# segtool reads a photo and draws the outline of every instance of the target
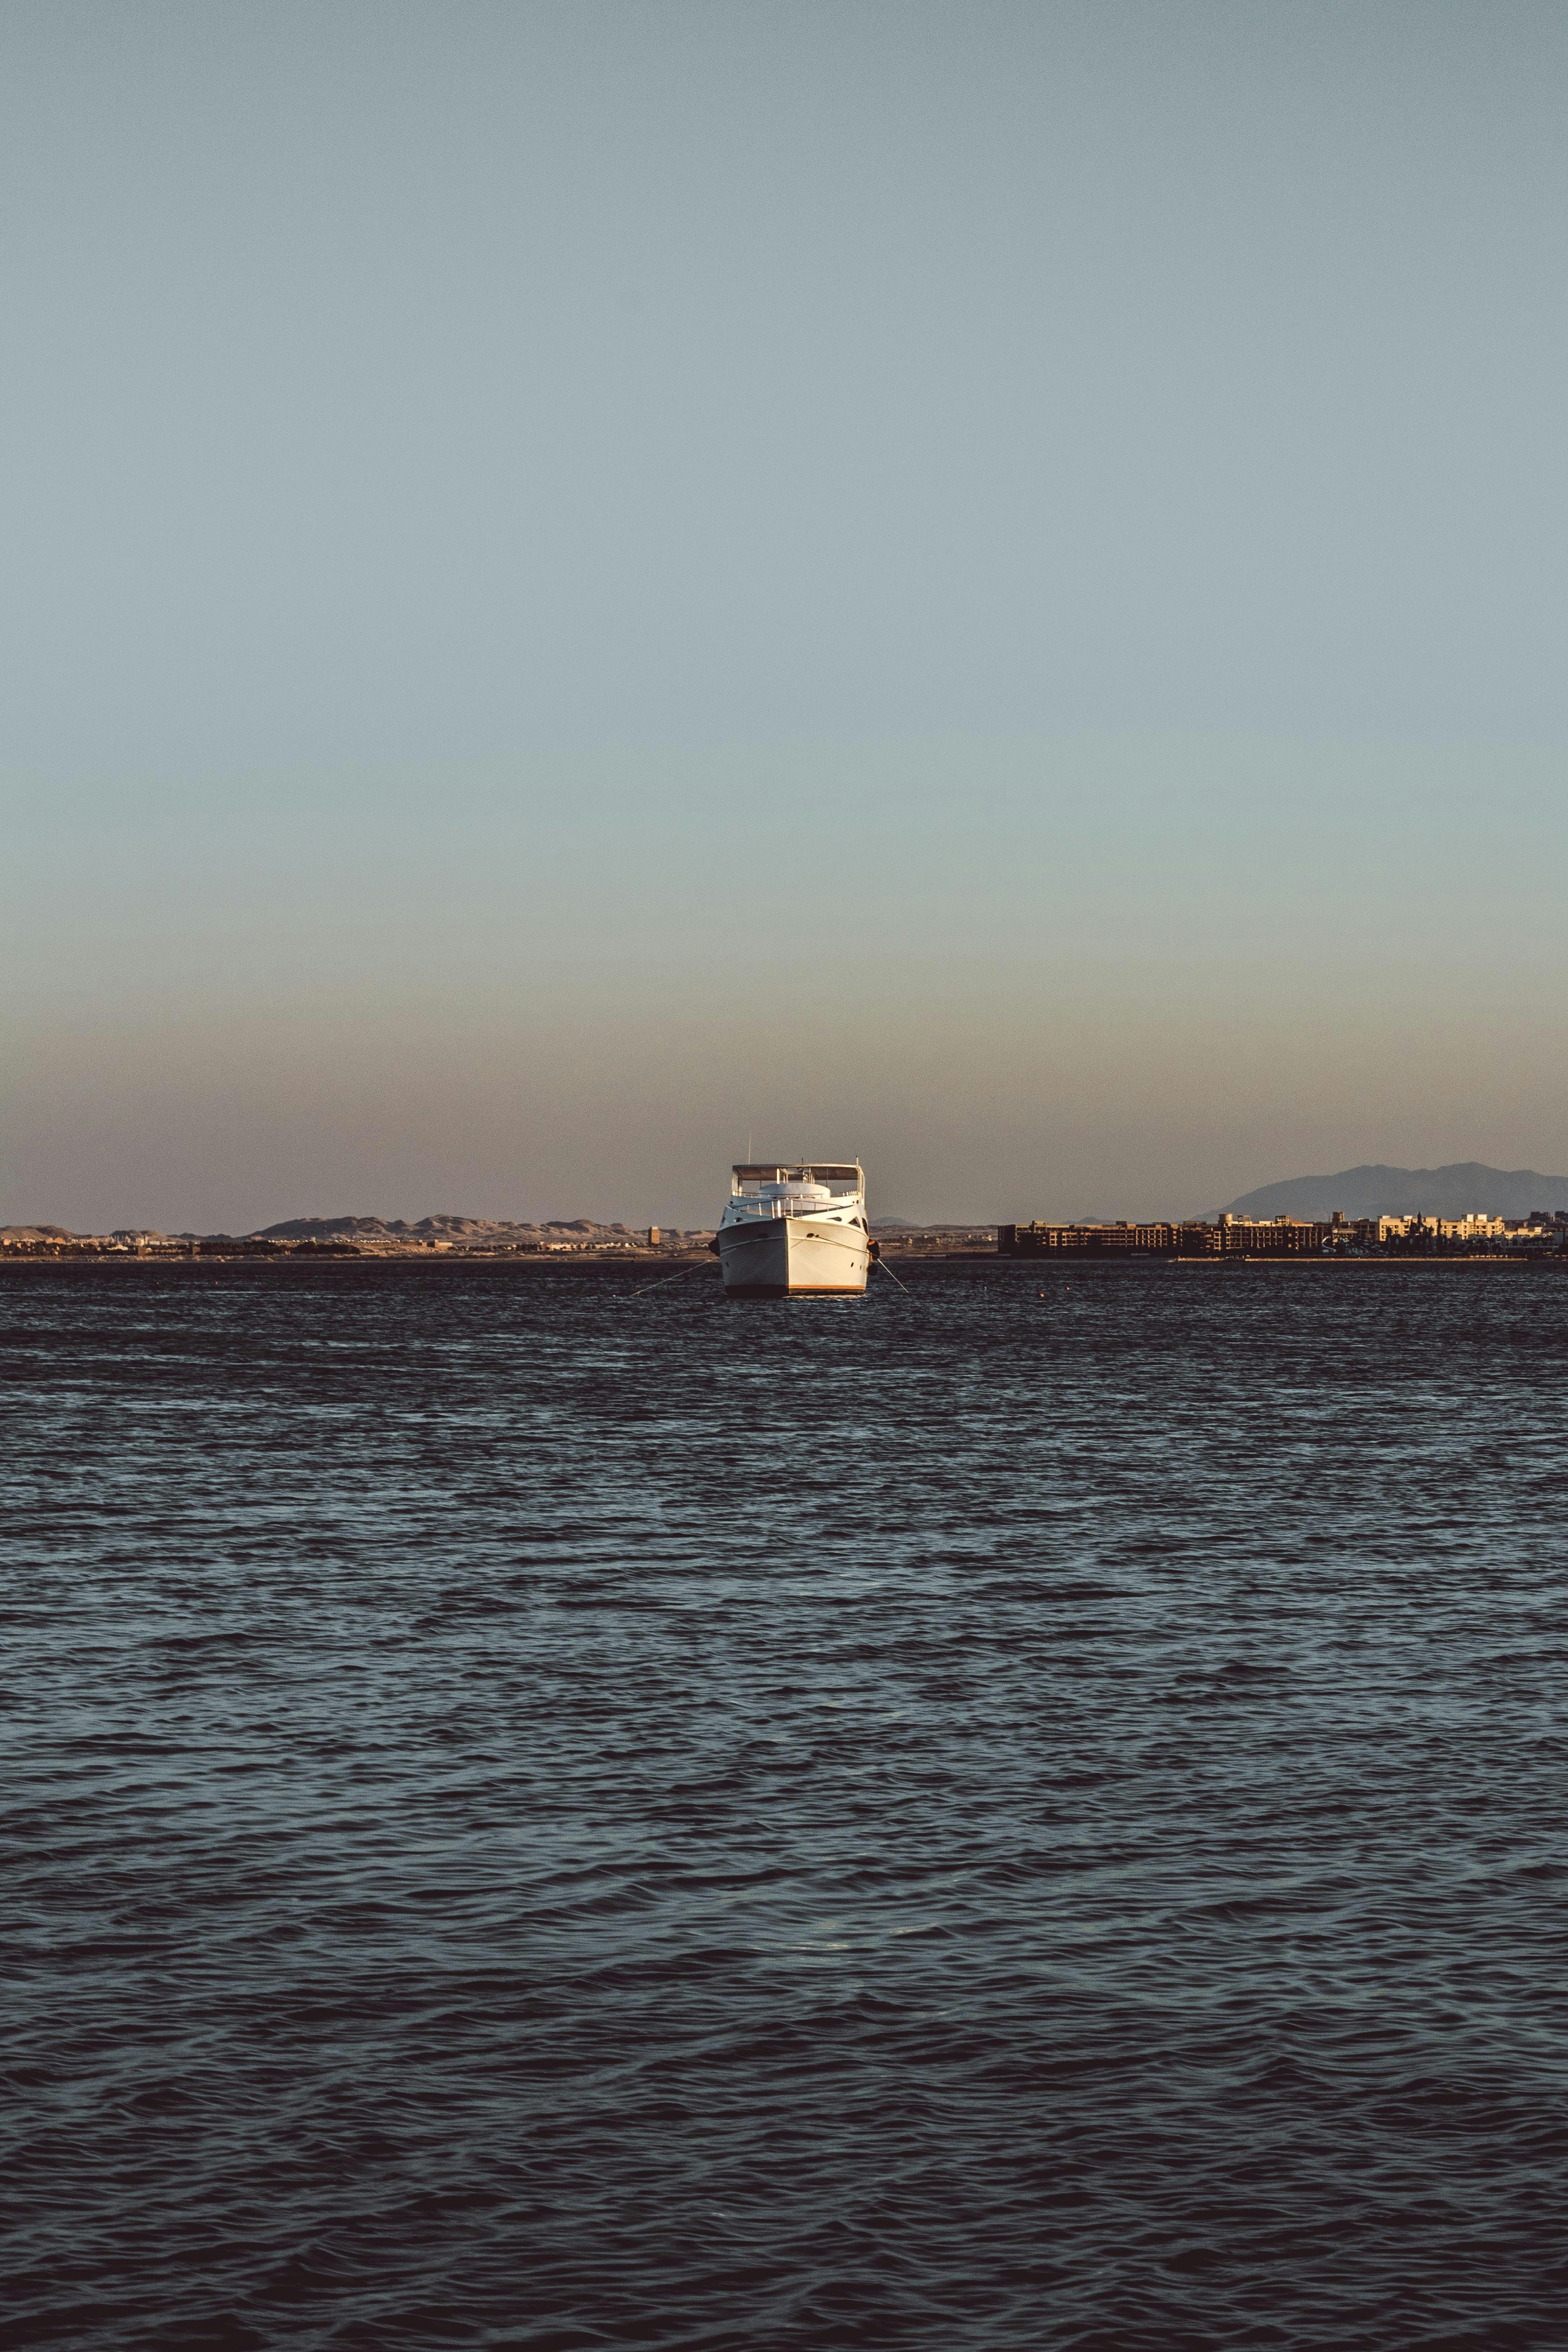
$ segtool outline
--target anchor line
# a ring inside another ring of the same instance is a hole
[[[711,1258],[703,1260],[654,1284],[643,1286],[630,1294],[627,1302],[679,1281],[695,1273],[706,1271],[718,1265],[717,1259]]]

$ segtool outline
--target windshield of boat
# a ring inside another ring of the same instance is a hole
[[[732,1191],[738,1194],[758,1197],[775,1197],[781,1194],[808,1193],[815,1197],[857,1199],[864,1190],[861,1171],[856,1164],[798,1164],[792,1166],[737,1163],[732,1170]]]

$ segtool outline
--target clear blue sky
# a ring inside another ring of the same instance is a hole
[[[0,237],[5,1118],[0,1218],[237,1228],[298,1212],[457,1210],[700,1220],[743,1150],[864,1154],[879,1208],[910,1216],[1189,1211],[1275,1177],[1363,1160],[1568,1167],[1560,1029],[1568,969],[1563,908],[1568,13],[1561,5],[70,5],[0,7]]]

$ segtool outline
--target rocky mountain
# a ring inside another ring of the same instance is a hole
[[[394,1233],[405,1233],[410,1229],[401,1222],[389,1223],[376,1217],[343,1215],[339,1217],[291,1219],[269,1225],[251,1238],[284,1240],[317,1240],[383,1235]]]
[[[1364,1165],[1333,1174],[1290,1179],[1260,1187],[1226,1204],[1233,1213],[1258,1218],[1289,1215],[1315,1220],[1328,1217],[1336,1208],[1351,1218],[1415,1213],[1458,1216],[1475,1209],[1507,1217],[1523,1217],[1532,1210],[1568,1209],[1568,1177],[1543,1175],[1531,1170],[1500,1171],[1483,1163],[1464,1162],[1430,1169],[1408,1169],[1379,1164]]]

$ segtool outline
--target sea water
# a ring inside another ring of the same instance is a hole
[[[6,2098],[0,2118],[8,2345],[131,2347],[1490,2347],[1568,2342],[1565,1897],[1568,1281],[1512,1267],[1049,1270],[981,1262],[876,1280],[865,1299],[729,1303],[710,1276],[633,1300],[634,1275],[564,1268],[26,1269],[3,1285]]]

